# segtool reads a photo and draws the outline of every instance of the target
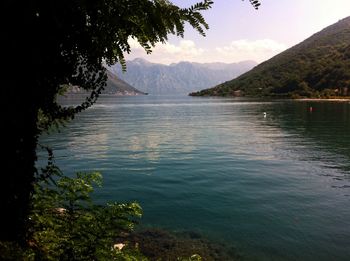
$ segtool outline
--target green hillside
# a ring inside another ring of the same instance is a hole
[[[121,79],[111,72],[112,71],[107,70],[106,72],[107,76],[107,80],[106,85],[102,93],[103,94],[124,96],[133,95],[131,96],[138,95],[146,95],[146,93],[140,91]],[[83,89],[78,86],[70,86],[65,94],[65,96],[70,96],[76,94],[81,95],[79,94],[86,95],[90,93],[90,92]]]
[[[107,71],[107,75],[108,77],[106,86],[102,93],[104,94],[108,94],[127,95],[145,95],[146,93],[140,91],[118,77],[114,74],[108,70]]]
[[[299,44],[260,64],[248,72],[235,79],[223,83],[212,88],[195,93],[191,93],[192,96],[267,96],[290,97],[296,98],[301,97],[323,97],[350,96],[350,17],[347,17],[315,34]]]

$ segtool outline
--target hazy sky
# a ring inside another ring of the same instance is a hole
[[[201,36],[189,26],[186,26],[185,38],[169,37],[169,42],[164,45],[157,45],[152,54],[147,56],[135,41],[131,40],[132,54],[125,57],[129,60],[141,56],[152,62],[168,64],[181,61],[204,62],[225,62],[230,63],[245,60],[253,60],[261,62],[298,43],[327,26],[332,24],[350,15],[350,0],[261,0],[262,5],[257,11],[251,6],[248,0],[214,0],[213,8],[203,13],[210,27],[206,33],[206,37]],[[192,0],[173,0],[172,2],[184,8],[198,1]]]

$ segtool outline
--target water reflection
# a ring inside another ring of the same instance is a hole
[[[67,142],[67,149],[78,159],[82,154],[85,156],[89,156],[93,158],[106,158],[108,153],[109,148],[108,137],[107,133],[87,133],[84,135],[75,135],[70,137]]]
[[[266,128],[279,128],[284,134],[283,140],[288,142],[282,147],[275,147],[281,157],[289,157],[292,155],[296,156],[298,161],[302,161],[312,162],[328,169],[341,170],[336,172],[329,171],[334,174],[334,180],[350,179],[350,104],[346,102],[312,102],[288,101],[265,106],[260,109],[268,111],[268,117],[263,121],[261,121]],[[327,176],[332,176],[332,174],[326,173],[320,173],[320,175]],[[312,112],[309,108],[312,107]],[[258,114],[262,113],[259,110]]]

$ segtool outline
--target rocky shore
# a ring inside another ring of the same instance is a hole
[[[215,242],[211,242],[197,233],[193,232],[170,232],[162,229],[153,228],[149,229],[143,229],[130,234],[126,234],[117,239],[116,242],[121,242],[127,247],[133,247],[138,248],[140,252],[150,260],[158,261],[161,260],[185,260],[194,255],[198,255],[202,258],[201,260],[211,261],[234,260],[232,261],[242,260],[242,256],[240,256],[237,250]]]

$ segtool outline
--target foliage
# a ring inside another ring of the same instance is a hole
[[[135,218],[141,217],[141,207],[136,203],[123,204],[113,203],[102,206],[93,204],[90,195],[93,191],[93,185],[101,185],[102,177],[99,173],[77,173],[75,178],[71,178],[62,176],[50,181],[44,179],[39,183],[35,185],[35,189],[32,200],[32,210],[29,217],[29,227],[27,239],[29,243],[29,248],[22,252],[18,251],[18,247],[9,245],[3,248],[9,250],[4,254],[8,258],[12,255],[14,260],[16,257],[11,254],[11,250],[17,249],[16,255],[22,255],[21,259],[36,260],[144,260],[145,258],[135,249],[126,247],[121,250],[113,247],[116,237],[121,234],[132,231],[136,222]]]
[[[183,35],[186,22],[203,35],[208,26],[200,12],[211,7],[213,1],[205,0],[188,8],[180,8],[166,0],[100,0],[96,1],[74,0],[51,1],[47,0],[23,1],[11,1],[5,0],[3,9],[8,14],[3,34],[6,53],[2,93],[4,110],[3,125],[6,126],[4,135],[7,139],[4,145],[5,157],[4,173],[10,173],[3,176],[3,184],[7,184],[0,192],[1,204],[4,208],[4,221],[0,226],[0,239],[21,241],[24,245],[24,221],[28,215],[29,197],[33,190],[37,143],[39,135],[53,125],[59,126],[64,122],[73,118],[75,114],[89,107],[94,103],[105,86],[107,78],[103,64],[109,65],[118,62],[125,66],[124,54],[131,51],[128,39],[135,38],[149,54],[153,46],[158,42],[166,42],[168,34]],[[62,107],[57,101],[57,95],[62,93],[71,85],[77,86],[91,93],[82,104],[75,107]]]
[[[95,186],[101,186],[102,176],[99,172],[85,173],[77,173],[75,178],[63,176],[57,167],[48,165],[43,171],[57,174],[56,179],[48,179],[44,178],[36,185],[32,200],[32,208],[29,216],[28,243],[25,248],[13,242],[0,242],[0,260],[72,260],[104,260],[145,261],[149,259],[141,253],[137,243],[129,242],[126,238],[133,230],[137,218],[141,217],[141,207],[136,203],[123,204],[111,203],[105,206],[95,205],[92,201],[90,195],[93,191]],[[179,257],[175,260],[181,261],[202,261],[201,255],[194,254],[186,258]],[[122,243],[122,248],[115,247]]]
[[[169,34],[183,36],[186,22],[203,35],[208,26],[200,12],[210,8],[213,2],[209,0],[204,0],[188,8],[181,8],[166,0],[64,0],[60,1],[44,0],[23,1],[5,0],[2,8],[7,15],[4,19],[3,41],[5,53],[5,64],[2,84],[4,136],[6,140],[3,149],[5,151],[3,173],[2,184],[6,184],[0,191],[1,204],[3,208],[3,221],[0,225],[0,240],[10,240],[25,244],[24,232],[30,204],[30,195],[33,189],[38,136],[49,127],[73,118],[75,114],[88,108],[95,102],[105,85],[107,77],[103,64],[110,65],[119,62],[125,67],[124,54],[131,51],[128,41],[131,37],[138,41],[148,54],[156,43],[166,41]],[[64,92],[70,84],[92,92],[83,103],[75,107],[62,107],[56,100],[58,94]]]
[[[73,117],[75,113],[82,111],[92,105],[105,86],[106,74],[103,63],[110,65],[119,62],[126,69],[124,53],[129,53],[131,49],[128,40],[132,38],[136,39],[148,54],[157,42],[166,42],[169,33],[183,37],[185,24],[186,21],[202,35],[206,35],[204,30],[209,28],[200,12],[211,7],[213,1],[205,0],[187,8],[180,8],[164,0],[151,1],[147,0],[127,0],[111,1],[107,0],[93,1],[78,1],[64,1],[53,3],[46,1],[38,1],[33,11],[32,15],[36,18],[34,22],[35,27],[34,33],[38,40],[42,55],[38,57],[39,63],[43,65],[52,65],[40,71],[40,83],[45,81],[46,85],[41,91],[43,92],[40,108],[50,123]],[[90,96],[80,105],[74,108],[61,107],[55,100],[57,94],[68,85],[77,85],[84,89],[92,91]]]
[[[262,4],[257,0],[249,0],[252,5],[255,9],[259,9],[257,8]]]
[[[67,120],[73,118],[75,114],[90,107],[97,99],[99,95],[106,85],[107,75],[103,64],[112,65],[119,62],[126,71],[125,53],[131,53],[131,48],[129,42],[131,38],[137,40],[149,55],[157,42],[166,43],[169,34],[184,37],[185,23],[188,23],[203,36],[209,27],[200,12],[211,8],[213,0],[204,0],[193,5],[188,8],[181,8],[166,0],[120,0],[116,1],[106,0],[92,1],[78,0],[74,1],[66,0],[58,2],[44,1],[35,1],[30,10],[28,22],[32,22],[32,36],[35,41],[34,51],[36,54],[34,68],[38,71],[36,77],[39,99],[37,100],[41,119],[45,118],[45,124],[40,130],[44,130],[52,125],[58,126]],[[65,92],[70,85],[75,85],[92,92],[83,103],[75,107],[62,107],[56,102],[57,95]],[[249,0],[256,9],[260,5],[259,1]]]
[[[191,95],[206,95],[229,96],[234,95],[234,91],[241,90],[245,95],[254,96],[299,97],[321,97],[350,96],[350,16],[328,27],[297,45],[259,65],[250,71],[233,80],[221,84],[211,89],[201,91]]]

